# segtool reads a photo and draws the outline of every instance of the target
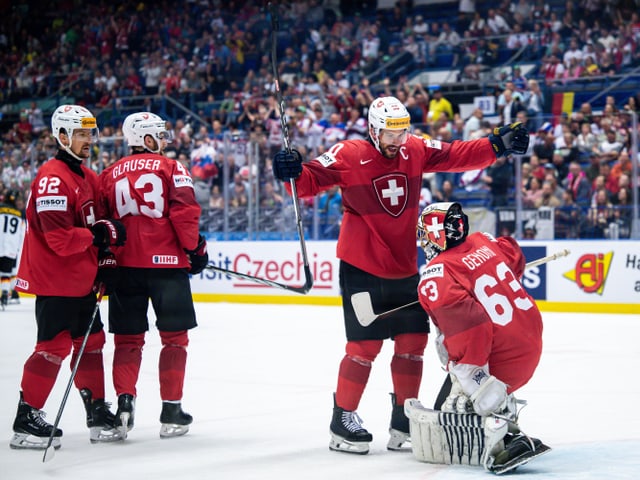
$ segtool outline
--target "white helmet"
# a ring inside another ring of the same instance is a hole
[[[432,260],[436,256],[448,248],[452,247],[464,242],[468,234],[469,224],[467,215],[462,210],[461,204],[456,202],[439,202],[428,205],[424,208],[420,215],[417,226],[417,237],[428,261]]]
[[[51,132],[61,148],[74,158],[80,162],[85,160],[71,151],[71,143],[65,145],[60,139],[60,132],[65,132],[70,140],[75,130],[85,129],[90,130],[92,143],[97,141],[100,133],[96,119],[90,111],[79,105],[60,105],[51,116]]]
[[[402,102],[396,98],[390,96],[388,97],[381,97],[374,100],[371,104],[368,112],[369,134],[376,148],[380,151],[379,144],[379,138],[380,130],[384,129],[393,130],[409,130],[410,126],[410,116],[406,108]]]
[[[69,145],[64,145],[61,141],[59,135],[62,130],[71,138],[75,129],[90,129],[91,133],[92,141],[97,141],[99,134],[96,119],[90,111],[84,107],[77,105],[60,105],[54,112],[51,119],[52,134],[60,146],[77,158],[77,156],[70,152]]]
[[[172,132],[166,129],[166,122],[158,115],[148,112],[138,112],[128,116],[124,119],[122,130],[129,147],[143,147],[149,149],[145,146],[144,139],[146,135],[151,135],[156,141],[159,147],[152,153],[158,153],[161,149],[161,141],[164,140],[169,144],[172,139]]]

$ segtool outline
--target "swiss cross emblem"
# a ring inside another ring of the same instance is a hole
[[[395,173],[378,178],[373,181],[373,185],[377,196],[380,203],[385,210],[394,217],[398,217],[404,210],[406,206],[408,197],[408,181],[406,175]]]

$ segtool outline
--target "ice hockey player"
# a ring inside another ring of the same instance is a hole
[[[180,162],[162,155],[172,136],[162,118],[150,112],[136,112],[125,117],[122,130],[132,154],[120,159],[100,174],[100,189],[105,211],[125,224],[129,239],[126,245],[115,252],[121,278],[109,297],[109,331],[114,334],[113,380],[118,399],[117,422],[124,437],[134,424],[136,389],[146,332],[149,328],[148,315],[149,302],[153,308],[162,345],[159,357],[159,381],[162,404],[160,436],[164,438],[184,435],[192,422],[192,416],[183,411],[181,404],[187,357],[188,331],[197,326],[189,275],[200,273],[208,263],[206,240],[199,233],[200,206],[196,201],[191,175]]]
[[[4,200],[0,205],[0,220],[5,227],[0,232],[0,288],[1,292],[0,301],[0,305],[3,310],[7,306],[12,295],[12,288],[11,281],[15,278],[14,274],[22,245],[24,234],[24,225],[23,212],[18,208],[17,203],[20,196],[20,192],[16,190],[8,190],[4,195]]]
[[[436,347],[449,375],[436,401],[435,411],[426,409],[415,399],[406,400],[405,411],[410,420],[413,453],[418,459],[433,463],[480,465],[495,473],[505,473],[550,450],[541,441],[527,436],[518,429],[518,407],[521,403],[512,394],[529,381],[538,365],[542,350],[542,317],[534,301],[519,281],[524,272],[525,262],[523,251],[512,237],[495,238],[488,234],[478,232],[468,235],[468,219],[459,203],[444,202],[427,205],[419,217],[417,235],[428,262],[422,274],[418,289],[420,303],[428,313],[438,332]]]
[[[62,431],[44,420],[43,408],[54,385],[63,361],[72,350],[71,365],[75,364],[87,333],[85,348],[80,358],[74,380],[84,402],[91,443],[119,440],[119,432],[114,426],[115,417],[105,399],[103,356],[102,350],[106,340],[99,310],[89,331],[89,327],[96,303],[96,287],[106,282],[112,268],[99,268],[99,257],[109,254],[111,246],[122,245],[126,239],[126,231],[119,221],[102,219],[97,203],[98,181],[97,174],[84,165],[99,134],[95,117],[86,108],[76,105],[62,105],[55,110],[51,118],[52,133],[58,144],[57,154],[40,167],[32,184],[26,215],[28,226],[19,265],[16,289],[35,295],[35,314],[37,326],[37,341],[33,352],[24,364],[20,396],[9,447],[19,449],[46,449],[53,431],[52,446],[59,449]]]
[[[422,378],[423,355],[427,342],[429,327],[428,317],[420,306],[401,310],[366,327],[359,324],[350,300],[352,295],[368,291],[377,309],[390,309],[417,300],[418,271],[415,232],[423,174],[429,172],[454,172],[487,167],[495,162],[497,156],[526,151],[529,141],[528,131],[519,123],[497,128],[489,137],[471,141],[444,142],[424,139],[410,133],[410,116],[404,104],[395,97],[380,97],[371,102],[368,113],[368,128],[369,138],[339,141],[321,155],[303,164],[301,154],[295,150],[276,153],[273,164],[274,176],[283,181],[294,180],[300,197],[314,196],[336,185],[341,188],[344,213],[337,244],[346,340],[345,354],[339,366],[330,431],[330,450],[366,455],[373,437],[363,426],[356,412],[365,389],[374,362],[381,350],[385,339],[394,339],[394,353],[390,365],[393,388],[388,450],[401,450],[409,441],[409,423],[403,411],[404,400],[417,396]]]

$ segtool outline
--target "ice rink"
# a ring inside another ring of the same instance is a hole
[[[387,452],[391,384],[389,363],[393,345],[388,341],[376,362],[358,412],[374,439],[370,454],[363,456],[331,452],[328,448],[330,419],[338,365],[343,355],[344,339],[340,307],[299,305],[256,305],[213,303],[196,304],[199,327],[191,332],[183,407],[195,417],[191,430],[185,437],[163,440],[159,438],[160,401],[157,377],[159,338],[154,328],[148,333],[139,383],[135,425],[125,443],[91,445],[79,393],[73,388],[59,425],[64,431],[62,446],[51,462],[42,463],[42,452],[10,450],[9,445],[24,360],[31,354],[35,339],[34,300],[23,297],[21,305],[10,305],[0,316],[1,360],[0,367],[0,421],[6,441],[0,449],[1,480],[56,479],[260,479],[458,479],[493,477],[478,467],[440,466],[419,463],[410,452]],[[640,471],[640,380],[640,318],[636,315],[545,314],[544,349],[541,363],[532,381],[516,394],[530,403],[521,413],[520,425],[527,434],[540,438],[554,450],[509,474],[518,478],[561,479],[636,479]],[[430,407],[444,377],[431,340],[427,349],[420,401]],[[48,422],[54,422],[70,373],[67,359],[45,409]],[[107,400],[116,402],[110,378],[113,339],[108,334],[105,352]],[[105,301],[100,311],[106,320],[107,305]]]

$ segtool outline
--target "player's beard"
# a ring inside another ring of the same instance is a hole
[[[391,145],[386,145],[381,148],[381,152],[384,157],[390,159],[394,159],[397,155],[399,151],[400,147],[401,146]]]

